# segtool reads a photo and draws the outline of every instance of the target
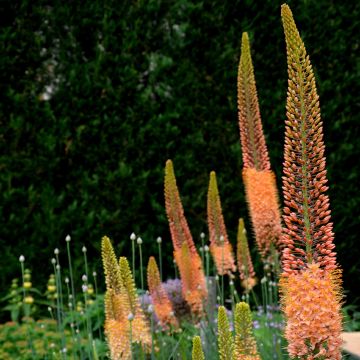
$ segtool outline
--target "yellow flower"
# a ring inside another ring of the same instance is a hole
[[[33,304],[34,302],[34,298],[31,296],[26,296],[24,299],[24,303],[29,304]]]
[[[30,289],[32,287],[32,283],[30,281],[26,281],[23,283],[23,287],[26,289]]]
[[[56,290],[56,286],[54,285],[48,285],[47,288],[48,292],[55,292]]]
[[[199,336],[195,336],[193,339],[192,358],[192,360],[205,360],[205,357],[203,352],[201,343],[201,339]]]

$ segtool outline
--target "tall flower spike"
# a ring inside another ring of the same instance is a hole
[[[237,239],[237,258],[238,266],[241,282],[241,284],[246,291],[250,291],[256,284],[256,280],[255,273],[252,262],[247,239],[245,226],[244,225],[244,220],[241,218],[239,221]]]
[[[316,89],[315,79],[309,57],[306,52],[304,44],[297,29],[290,9],[287,5],[283,5],[281,11],[286,41],[288,68],[288,90],[287,94],[285,140],[283,177],[284,209],[284,221],[286,225],[282,239],[285,248],[283,256],[283,267],[285,272],[290,273],[296,272],[312,262],[318,263],[320,267],[328,270],[336,268],[336,254],[334,250],[332,224],[330,220],[329,199],[326,193],[328,188],[326,176],[322,122],[320,115],[319,99]]]
[[[230,330],[229,321],[227,316],[225,307],[220,305],[218,312],[218,344],[219,360],[233,360],[233,353],[234,343],[232,334]]]
[[[238,72],[238,100],[240,135],[243,158],[243,178],[249,210],[256,239],[260,253],[264,261],[269,262],[274,262],[271,258],[273,249],[275,250],[278,245],[281,234],[281,221],[279,209],[278,193],[274,174],[270,168],[270,163],[261,121],[254,73],[251,56],[249,41],[247,33],[243,33],[242,39],[241,54]]]
[[[186,219],[184,215],[184,212],[176,182],[172,161],[168,160],[166,163],[165,172],[165,201],[166,211],[169,223],[170,230],[173,243],[174,249],[181,249],[183,242],[187,242],[191,252],[196,252],[196,250],[188,224]]]
[[[101,245],[102,253],[102,257],[104,269],[106,285],[107,289],[113,289],[115,293],[119,293],[121,286],[121,278],[117,261],[110,239],[106,235],[102,239],[102,247]]]
[[[235,313],[235,332],[236,330],[235,342],[234,359],[261,360],[261,359],[257,351],[256,342],[255,338],[253,334],[253,330],[252,317],[249,305],[245,302],[241,302],[236,304]]]
[[[182,282],[182,291],[184,299],[188,302],[193,313],[200,314],[203,309],[203,304],[207,296],[207,292],[202,262],[194,244],[184,213],[177,186],[173,166],[171,160],[166,161],[165,176],[165,202],[167,215],[174,248],[174,257],[179,270]]]
[[[105,332],[110,352],[111,359],[122,359],[126,360],[131,358],[131,352],[130,341],[141,343],[145,351],[149,351],[151,347],[151,341],[150,330],[143,313],[138,300],[135,286],[129,266],[126,258],[121,258],[118,265],[115,254],[109,238],[103,236],[102,243],[102,253],[106,282],[105,307]],[[132,335],[130,339],[130,324],[128,316],[132,313],[134,316],[131,325]]]
[[[332,223],[330,221],[329,198],[326,194],[327,188],[322,123],[320,116],[319,98],[317,94],[314,76],[310,60],[295,24],[290,8],[285,3],[281,8],[287,50],[288,72],[287,115],[285,135],[284,167],[283,186],[285,207],[283,217],[286,225],[282,239],[285,247],[283,253],[283,272],[280,282],[281,301],[286,320],[285,336],[288,342],[288,352],[292,358],[303,359],[315,359],[320,358],[337,360],[341,359],[341,330],[342,326],[341,305],[341,272],[337,267],[333,241]]]
[[[201,343],[201,339],[199,336],[195,336],[193,339],[192,356],[192,360],[205,360],[205,357],[203,352]]]
[[[252,168],[259,171],[270,170],[270,163],[261,121],[256,85],[250,50],[248,34],[245,32],[242,36],[241,55],[238,73],[238,98],[239,120],[244,168]]]
[[[210,172],[210,178],[207,201],[207,208],[208,222],[210,241],[210,250],[215,262],[218,274],[222,275],[226,274],[230,274],[236,270],[234,262],[233,251],[232,247],[229,241],[222,213],[221,203],[217,183],[215,171]]]
[[[160,322],[164,326],[171,325],[176,328],[178,325],[177,321],[174,315],[174,311],[171,303],[166,292],[163,287],[160,278],[160,274],[155,259],[152,255],[149,260],[147,271],[147,275],[149,291],[151,296],[154,307],[154,311]]]

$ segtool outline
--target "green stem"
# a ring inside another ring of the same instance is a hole
[[[23,261],[20,261],[21,267],[22,276],[22,280],[23,300],[23,307],[25,316],[27,317],[31,314],[26,314],[29,312],[26,308],[25,299],[26,295],[26,291],[24,285],[25,280],[24,273],[24,266]],[[31,335],[29,325],[27,320],[26,329],[28,340],[28,344],[31,349],[32,353],[32,358],[35,359],[36,357],[35,350],[33,346],[32,337]]]
[[[135,239],[133,240],[132,238],[132,266],[133,276],[135,280]]]
[[[173,261],[175,273],[175,279],[179,278],[178,277],[177,270],[177,265],[175,261],[175,258]]]
[[[98,302],[98,290],[97,283],[96,272],[93,272],[94,283],[96,299]],[[102,335],[101,328],[100,323],[101,325],[100,318],[100,311],[97,311],[97,318],[99,326],[99,330],[98,328],[99,333],[99,337],[102,342]]]
[[[162,265],[162,255],[161,242],[158,242],[158,247],[159,257],[160,273],[160,277],[162,283],[163,280]]]
[[[142,250],[141,243],[139,243],[139,247],[140,263],[140,270],[141,274],[140,272],[141,278],[141,289],[144,290],[144,286],[143,271],[143,267]]]
[[[87,299],[87,282],[83,285],[86,286],[86,290],[84,292],[84,303],[85,303],[84,307],[86,319],[86,325],[88,342],[87,343],[87,349],[89,357],[89,359],[92,359],[92,335],[91,322],[91,318],[90,318],[87,304],[88,300]]]
[[[129,321],[130,331],[130,336],[129,340],[130,342],[130,346],[131,360],[133,360],[133,353],[132,338],[132,321],[133,320]]]
[[[304,95],[303,80],[300,58],[299,53],[296,60],[298,65],[299,83],[299,93],[301,118],[301,135],[301,147],[302,163],[301,167],[302,177],[303,210],[304,216],[305,233],[306,243],[306,247],[307,261],[311,264],[313,255],[312,255],[311,232],[310,211],[308,201],[309,201],[308,194],[308,186],[307,177],[308,173],[307,168],[308,163],[307,152],[306,135],[307,137],[306,128],[306,120],[307,114],[306,107],[304,101]]]

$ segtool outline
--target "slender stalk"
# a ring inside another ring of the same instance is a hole
[[[204,248],[206,263],[206,276],[207,288],[208,286],[208,282],[210,274],[209,275],[210,269],[210,262],[209,253],[209,249],[207,245],[205,245]]]
[[[268,306],[267,306],[269,303],[268,295],[267,282],[268,282],[266,277],[265,275],[261,281],[261,283],[263,298],[264,311],[266,314],[268,310]]]
[[[130,344],[130,348],[131,360],[135,359],[133,357],[133,353],[132,338],[132,318],[129,322],[130,330],[130,339],[129,337]]]
[[[57,325],[59,334],[61,334],[61,321],[60,306],[60,302],[59,285],[58,272],[56,268],[56,260],[54,257],[51,261],[55,275],[56,289],[56,303],[57,321]]]
[[[160,272],[160,276],[161,282],[163,281],[162,266],[162,248],[161,250],[162,239],[163,238],[159,237],[157,239],[158,248],[159,258]]]
[[[72,266],[72,261],[71,257],[70,244],[71,239],[70,235],[67,235],[65,239],[66,243],[68,260],[69,270],[70,279],[71,295],[71,299],[69,294],[69,300],[71,300],[72,305],[72,311],[75,311],[76,307],[76,295],[74,283],[74,278]],[[76,331],[78,339],[77,338],[79,346],[80,344],[80,338],[79,331],[80,327],[78,321],[76,320]],[[81,347],[80,346],[80,358],[84,360],[84,356]]]
[[[224,305],[224,237],[222,236],[221,235],[220,239],[222,246],[222,266],[221,283],[221,305]]]
[[[97,278],[97,273],[94,271],[93,273],[94,283],[96,299],[98,300],[98,295]],[[101,325],[100,318],[100,314],[98,310],[97,313],[97,318],[99,326],[99,330],[98,328],[99,334],[99,338],[102,342],[102,335],[101,328],[100,323]]]
[[[83,246],[82,249],[82,251],[84,255],[85,272],[85,273],[87,277],[88,278],[89,278],[88,273],[88,269],[87,254],[87,250],[85,246]]]
[[[135,233],[133,233],[130,235],[130,239],[132,244],[132,271],[134,279],[135,279],[135,255],[136,257],[135,250],[135,243],[136,237]]]
[[[24,274],[25,272],[24,267],[24,263],[25,259],[23,255],[21,255],[19,259],[21,267],[22,279],[23,302],[23,307],[25,316],[29,316],[29,314],[27,314],[26,303],[25,305],[26,291],[24,286],[25,278]],[[34,349],[31,335],[28,323],[27,322],[26,329],[28,337],[28,343],[30,348],[31,348],[32,353],[32,357],[34,360],[36,356],[35,352],[35,349]]]
[[[230,279],[229,286],[230,284],[231,300],[232,317],[233,324],[234,324],[235,318],[235,293],[234,295],[235,290],[234,283],[232,279]]]
[[[137,239],[137,243],[139,247],[140,266],[140,270],[141,284],[141,290],[144,290],[144,286],[143,271],[143,267],[142,250],[142,239],[140,237]]]
[[[69,281],[70,281],[68,277],[66,277],[65,280],[65,282],[67,290],[68,300],[69,300],[68,305],[70,312],[69,310],[71,320],[71,324],[70,325],[72,337],[72,341],[76,343],[77,342],[77,338],[75,334],[74,327],[75,326],[74,321],[74,316],[73,312],[71,299],[70,292]]]
[[[86,280],[83,285],[84,303],[85,312],[86,320],[86,326],[88,342],[87,343],[87,350],[89,357],[89,359],[92,359],[92,337],[91,320],[89,314],[88,308],[87,289],[87,280]]]
[[[63,320],[64,309],[63,298],[62,284],[61,275],[61,268],[59,260],[59,250],[55,248],[54,252],[56,259],[56,264],[57,262],[56,269],[56,273],[57,287],[57,293],[59,300],[60,310],[59,308],[60,320],[61,320],[60,325],[62,328]],[[66,346],[65,339],[66,338],[62,337],[62,342],[64,341],[64,343],[62,343],[62,349]],[[66,352],[65,354],[65,359],[66,357]]]
[[[204,242],[205,234],[203,233],[200,234],[201,241],[201,245],[202,249],[201,254],[202,258],[202,262],[203,264],[205,263],[204,258],[205,248],[205,244]]]
[[[67,246],[67,250],[69,269],[70,281],[72,298],[72,302],[73,306],[72,305],[73,311],[75,308],[75,303],[76,297],[74,285],[74,279],[73,274],[71,257],[70,246],[70,239],[71,239],[69,235],[67,235],[66,240]]]
[[[179,278],[178,277],[177,270],[177,265],[175,259],[173,259],[174,268],[175,272],[175,279]]]
[[[153,314],[150,314],[150,318],[151,332],[151,359],[153,360],[155,359],[154,342],[154,325]]]
[[[254,301],[257,308],[259,307],[259,302],[257,297],[254,291],[253,290],[252,288],[251,291],[252,297]]]

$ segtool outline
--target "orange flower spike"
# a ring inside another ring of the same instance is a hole
[[[102,237],[102,257],[106,281],[105,306],[105,322],[104,326],[106,338],[109,346],[110,356],[111,359],[131,359],[130,336],[130,321],[132,321],[131,327],[132,329],[132,341],[141,343],[145,351],[149,351],[151,347],[151,341],[150,330],[138,300],[135,284],[131,273],[127,259],[125,257],[121,257],[118,263],[112,246],[109,237]]]
[[[242,286],[244,287],[246,291],[250,291],[257,283],[256,276],[253,265],[249,249],[245,226],[244,225],[244,221],[241,217],[239,220],[238,232],[237,237],[237,260],[239,272],[240,277]]]
[[[285,249],[283,255],[283,270],[288,273],[296,273],[307,264],[314,262],[319,264],[321,268],[329,270],[337,268],[333,241],[334,237],[332,224],[330,220],[329,199],[326,193],[328,188],[326,176],[322,122],[320,115],[320,109],[313,70],[303,42],[296,27],[290,8],[285,3],[281,9],[282,20],[284,28],[287,52],[288,70],[288,82],[286,122],[285,136],[283,189],[285,206],[283,218],[285,223],[284,233],[282,239]]]
[[[288,351],[291,357],[299,359],[308,360],[322,358],[326,359],[341,360],[341,346],[342,342],[341,337],[342,325],[341,306],[341,274],[339,270],[322,270],[319,264],[310,264],[307,269],[297,273],[293,272],[286,277],[282,277],[280,281],[280,290],[282,301],[282,307],[287,320],[285,332],[285,336],[288,342]]]
[[[186,219],[184,215],[184,212],[176,182],[173,165],[171,160],[167,160],[165,170],[165,201],[166,211],[169,223],[171,235],[173,243],[174,249],[181,249],[183,242],[187,242],[191,252],[196,252],[196,250],[188,224]]]
[[[165,201],[166,209],[174,250],[174,257],[180,273],[182,284],[182,290],[183,296],[190,306],[193,312],[198,314],[202,313],[203,303],[207,296],[207,292],[204,273],[201,259],[194,244],[184,213],[179,193],[176,182],[172,161],[167,160],[165,170]]]
[[[178,323],[176,317],[175,319],[173,308],[171,302],[168,297],[162,285],[160,278],[160,274],[155,259],[152,255],[149,260],[147,271],[147,277],[149,290],[156,315],[158,318],[161,324],[166,326],[170,324],[174,327],[178,327]]]
[[[214,259],[218,274],[222,275],[226,274],[230,274],[236,270],[234,260],[232,247],[229,241],[222,213],[221,203],[217,183],[215,171],[210,172],[210,178],[207,201],[207,208],[208,222],[210,241],[210,250]]]
[[[238,98],[239,120],[240,134],[242,149],[244,168],[252,168],[259,171],[266,170],[270,170],[270,163],[261,121],[256,85],[250,49],[248,34],[246,32],[242,34],[241,54],[238,72]]]
[[[258,247],[264,261],[271,262],[271,251],[272,243],[275,247],[279,246],[279,241],[281,234],[281,219],[279,209],[278,193],[276,185],[275,176],[270,168],[270,163],[261,121],[254,73],[250,49],[248,34],[243,32],[241,50],[241,54],[238,72],[238,100],[240,135],[243,158],[243,178],[248,205],[253,227],[255,234]]]
[[[342,326],[341,303],[342,298],[341,287],[341,272],[337,267],[333,241],[334,236],[330,220],[329,199],[327,195],[323,134],[319,103],[314,76],[310,60],[295,24],[290,8],[285,3],[281,8],[287,51],[288,71],[287,116],[285,134],[284,168],[283,185],[285,207],[283,216],[285,224],[282,240],[284,247],[282,262],[284,271],[280,280],[281,301],[286,320],[285,336],[288,342],[288,351],[291,357],[299,359],[316,359],[320,358],[336,360],[341,360],[341,336]]]

